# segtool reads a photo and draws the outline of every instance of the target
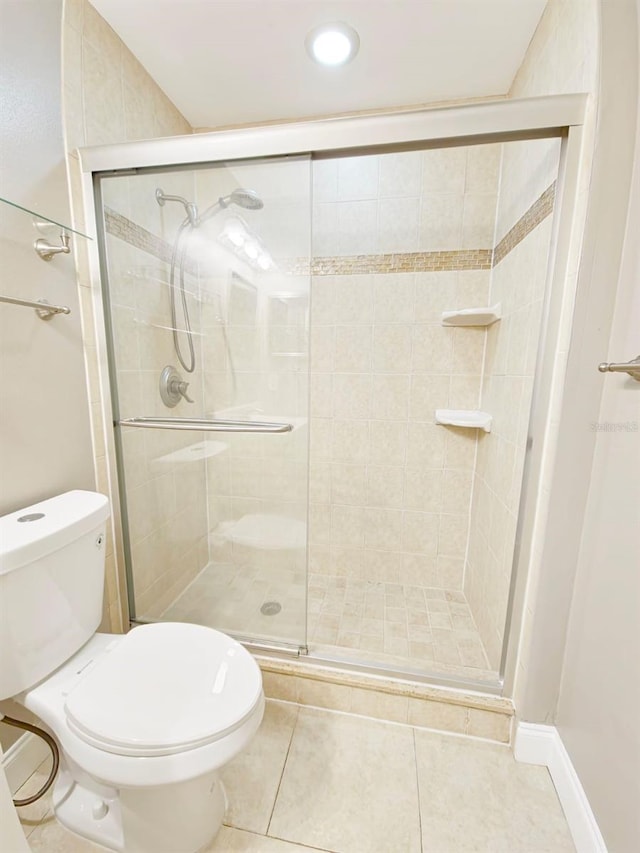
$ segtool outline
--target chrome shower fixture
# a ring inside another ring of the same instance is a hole
[[[264,203],[254,191],[242,188],[235,189],[228,195],[221,197],[200,216],[198,212],[197,205],[180,196],[167,194],[159,187],[155,193],[156,200],[161,207],[168,201],[177,201],[183,205],[187,214],[188,224],[193,228],[197,227],[218,212],[233,204],[248,210],[259,210],[264,207]]]
[[[180,364],[187,373],[194,373],[196,360],[185,285],[185,259],[188,242],[194,230],[209,218],[233,204],[248,210],[261,210],[265,204],[254,191],[242,188],[236,188],[228,195],[221,197],[200,216],[197,205],[180,196],[167,194],[160,188],[156,188],[155,196],[157,202],[161,207],[168,201],[176,201],[184,206],[187,216],[178,228],[173,247],[170,271],[170,298],[171,324],[176,355]],[[176,303],[178,290],[180,295],[184,324],[183,330],[178,327]],[[188,358],[183,355],[179,334],[186,334],[188,349]]]
[[[264,207],[264,203],[254,191],[242,188],[237,188],[226,196],[220,198],[203,213],[198,222],[203,222],[220,210],[224,209],[230,205],[234,204],[244,209],[251,210],[259,210]]]
[[[158,188],[155,193],[156,200],[159,205],[162,206],[168,201],[176,201],[184,205],[187,215],[189,224],[193,227],[196,227],[198,223],[198,215],[197,206],[180,196],[165,194],[162,189]]]

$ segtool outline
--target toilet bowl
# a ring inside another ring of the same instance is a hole
[[[212,839],[222,823],[227,800],[219,776],[220,768],[247,746],[262,721],[264,701],[260,671],[252,656],[236,641],[213,629],[191,624],[161,623],[138,626],[125,635],[96,634],[96,593],[101,600],[104,565],[104,526],[109,513],[106,498],[91,492],[71,492],[0,519],[0,647],[4,648],[0,670],[0,699],[11,697],[41,719],[60,746],[61,764],[52,799],[55,816],[73,832],[113,850],[131,853],[195,853]]]

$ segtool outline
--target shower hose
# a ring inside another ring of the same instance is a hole
[[[195,355],[193,341],[193,333],[191,327],[185,287],[185,257],[188,241],[193,228],[188,219],[184,219],[177,233],[172,253],[170,273],[170,303],[174,345],[175,351],[179,361],[186,372],[191,373],[195,370]],[[179,287],[185,328],[180,331],[177,326],[176,293],[177,288],[176,279],[176,268],[177,266]],[[188,362],[183,356],[180,343],[179,335],[181,331],[186,334],[189,351]]]
[[[14,806],[21,807],[29,805],[41,798],[49,789],[53,783],[59,767],[59,752],[58,747],[54,739],[44,730],[36,726],[26,722],[18,720],[6,715],[0,714],[0,721],[17,728],[25,730],[34,734],[45,740],[52,752],[53,762],[49,776],[40,790],[29,797],[21,799],[13,799]]]

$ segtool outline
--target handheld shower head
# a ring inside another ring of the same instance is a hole
[[[230,204],[235,204],[245,209],[252,210],[259,210],[264,207],[264,203],[255,191],[242,188],[237,188],[228,197]]]
[[[200,224],[216,214],[233,204],[247,210],[259,210],[264,207],[264,203],[254,191],[242,188],[237,188],[226,196],[221,197],[202,214],[198,219],[198,224]]]

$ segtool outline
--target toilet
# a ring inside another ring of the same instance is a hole
[[[157,623],[138,626],[125,635],[96,633],[102,614],[108,499],[100,494],[77,489],[0,518],[0,700],[11,698],[39,717],[58,743],[61,765],[51,798],[56,818],[72,832],[112,850],[128,853],[194,853],[210,843],[222,823],[227,802],[219,770],[249,744],[263,719],[264,699],[260,670],[251,655],[238,642],[211,628],[183,623]]]

